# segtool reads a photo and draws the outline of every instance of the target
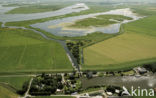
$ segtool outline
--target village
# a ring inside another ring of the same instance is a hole
[[[87,88],[84,89],[82,86],[83,85],[82,78],[90,79],[99,77],[106,78],[104,77],[122,76],[120,77],[134,76],[137,78],[154,74],[153,72],[148,70],[144,67],[136,67],[132,69],[134,70],[124,71],[123,73],[122,71],[116,72],[102,72],[90,71],[86,71],[79,73],[73,71],[73,73],[65,73],[49,74],[43,73],[34,77],[32,83],[30,84],[30,88],[28,96],[74,96],[78,98],[107,98],[115,96],[117,97],[120,96],[131,96],[128,89],[124,86],[123,87],[115,85],[104,85],[106,84],[94,86]],[[154,89],[156,93],[156,88],[154,88]]]

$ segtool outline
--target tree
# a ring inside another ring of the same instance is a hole
[[[58,83],[58,89],[63,89],[63,87],[62,83]]]
[[[93,77],[93,76],[92,72],[88,72],[86,75],[87,78],[89,79]]]
[[[97,74],[97,71],[93,71],[93,74]]]
[[[45,73],[42,73],[41,77],[45,77]]]
[[[62,81],[62,76],[60,75],[57,76],[57,80],[58,82]]]
[[[106,91],[110,92],[115,93],[115,87],[111,86],[108,86],[106,90]]]
[[[29,81],[28,81],[24,82],[24,83],[21,90],[18,90],[17,93],[21,95],[25,95],[24,94],[27,90],[28,89]]]
[[[70,80],[74,80],[75,78],[73,74],[72,73],[69,77]]]

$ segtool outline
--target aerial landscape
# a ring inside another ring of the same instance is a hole
[[[156,0],[60,0],[0,0],[0,98],[121,98],[156,98]]]

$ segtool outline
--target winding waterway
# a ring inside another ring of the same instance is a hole
[[[63,15],[75,12],[78,12],[89,9],[88,6],[87,6],[83,3],[79,3],[81,4],[77,4],[70,6],[66,7],[62,9],[55,11],[46,12],[40,13],[24,14],[0,14],[0,21],[3,22],[8,22],[21,21],[28,20],[39,19],[43,18],[52,17],[56,16]],[[8,10],[6,9],[13,9],[14,8],[6,7],[2,7],[1,5],[1,9],[5,9],[7,10],[5,11],[3,12],[5,12]]]
[[[52,40],[57,42],[61,44],[66,52],[67,55],[69,59],[72,64],[73,67],[78,71],[80,71],[80,69],[75,58],[74,57],[67,47],[65,41],[61,40],[59,40],[47,37],[46,35],[41,32],[38,31],[33,29],[23,27],[11,26],[5,26],[6,21],[7,22],[22,21],[26,20],[39,19],[49,17],[63,15],[68,14],[74,12],[78,12],[89,9],[88,6],[87,6],[83,3],[79,3],[81,4],[77,4],[67,7],[64,8],[56,11],[48,12],[41,13],[25,14],[4,14],[7,12],[15,8],[18,8],[16,7],[3,7],[1,4],[0,7],[0,18],[1,16],[0,20],[3,24],[2,25],[3,29],[4,27],[11,28],[22,29],[31,30],[39,34],[43,37],[48,40]]]
[[[0,17],[2,13],[3,14],[4,14],[9,11],[18,7],[3,7],[1,4],[0,6]]]

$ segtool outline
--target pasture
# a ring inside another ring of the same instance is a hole
[[[0,71],[3,72],[26,72],[49,71],[64,71],[71,70],[72,68],[72,66],[63,48],[59,43],[52,41],[47,40],[45,39],[41,36],[32,31],[28,30],[17,29],[1,28],[0,29],[0,55],[0,64],[1,68]]]
[[[155,59],[156,57],[156,43],[155,45],[156,39],[156,31],[155,27],[156,23],[156,16],[151,16],[146,18],[130,23],[124,25],[124,33],[120,35],[109,39],[98,43],[93,45],[86,48],[84,48],[84,68],[88,68],[107,69],[116,69],[139,65],[140,63],[144,63],[156,61]]]

